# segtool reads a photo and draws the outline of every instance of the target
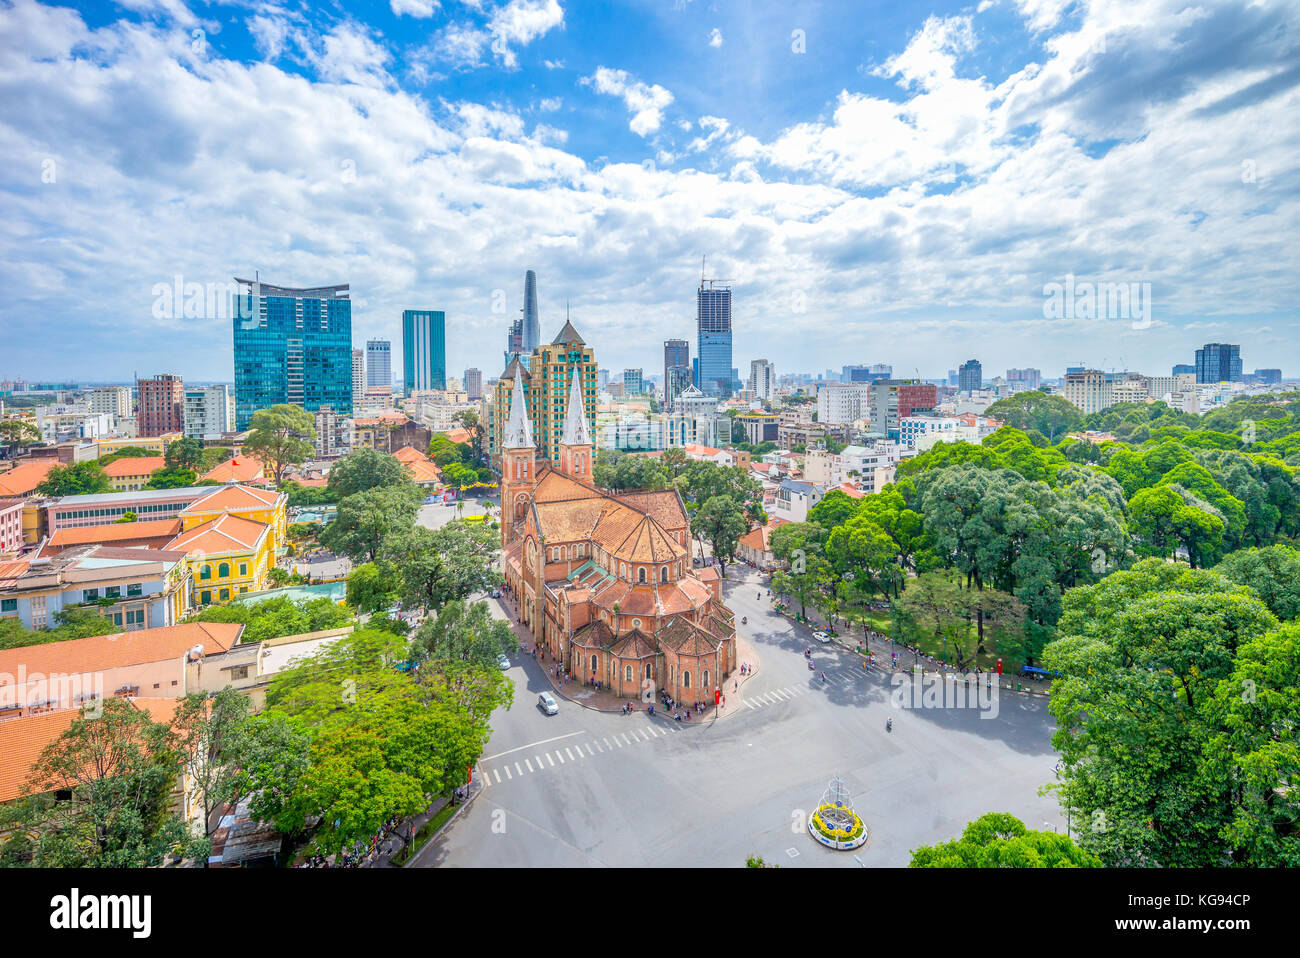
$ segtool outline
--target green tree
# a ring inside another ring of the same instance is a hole
[[[3,450],[6,456],[12,456],[15,451],[25,446],[35,445],[41,442],[41,434],[35,424],[25,419],[0,419],[0,450]]]
[[[923,846],[912,851],[911,868],[1100,868],[1103,864],[1096,855],[1079,846],[1067,835],[1055,832],[1030,830],[1017,818],[1007,813],[988,813],[966,826],[960,838],[932,846]]]
[[[485,523],[472,524],[457,520],[433,530],[418,525],[388,536],[383,543],[382,554],[396,571],[401,596],[405,605],[440,611],[448,602],[466,598],[475,592],[488,590],[500,584],[501,576],[494,568],[497,546],[496,532]]]
[[[193,486],[197,480],[197,474],[192,468],[168,467],[153,472],[143,488],[148,489],[162,489],[185,488]]]
[[[171,809],[171,796],[181,771],[181,758],[170,730],[124,698],[109,697],[99,702],[99,715],[84,709],[65,731],[43,751],[30,772],[22,800],[5,811],[6,824],[15,829],[4,858],[12,860],[15,850],[37,867],[88,868],[139,868],[159,866],[167,852],[185,847],[186,827]],[[70,797],[63,801],[55,797],[59,791]],[[24,833],[36,835],[29,844]]]
[[[54,466],[35,490],[41,495],[55,497],[104,493],[111,491],[111,484],[103,468],[93,461],[83,461],[64,466]]]
[[[1248,586],[1280,620],[1289,621],[1300,618],[1300,552],[1289,546],[1275,545],[1267,547],[1239,550],[1224,557],[1214,570],[1237,584]]]
[[[341,458],[330,470],[328,488],[335,501],[375,488],[394,486],[405,487],[414,485],[402,462],[391,455],[368,448],[360,448]]]
[[[420,499],[413,486],[384,486],[361,492],[343,499],[338,505],[334,520],[322,531],[320,538],[322,544],[334,551],[347,556],[355,562],[374,562],[379,555],[385,539],[392,535],[412,529],[419,511]]]
[[[288,466],[302,463],[313,455],[316,436],[313,415],[298,405],[278,404],[255,412],[250,422],[250,430],[243,447],[244,453],[257,458],[271,467],[275,483],[278,488]]]
[[[178,702],[172,725],[183,770],[193,784],[201,813],[202,841],[190,850],[207,867],[212,833],[217,824],[214,813],[225,804],[237,805],[249,781],[242,767],[249,749],[249,698],[228,685],[213,696],[198,693],[184,696]]]
[[[1003,421],[1009,426],[1028,432],[1032,430],[1044,435],[1050,443],[1054,443],[1069,432],[1078,428],[1083,418],[1083,413],[1063,396],[1035,391],[1025,391],[991,404],[986,411],[986,415]]]
[[[706,501],[696,512],[691,521],[693,532],[710,543],[713,556],[718,560],[723,577],[725,577],[726,563],[734,558],[739,539],[748,529],[745,515],[740,504],[732,497],[725,495],[715,495]]]
[[[360,614],[377,612],[388,607],[397,599],[400,586],[400,579],[393,568],[386,563],[367,562],[353,568],[347,579],[346,602]]]
[[[204,449],[202,440],[191,437],[186,437],[169,443],[164,456],[166,466],[172,469],[190,470],[196,472],[203,467],[204,455]]]
[[[498,656],[513,656],[519,653],[519,643],[508,621],[492,617],[487,602],[468,603],[458,598],[447,603],[435,618],[428,619],[417,629],[412,643],[411,656],[417,662],[432,660],[439,662],[475,663],[486,670],[499,669]]]
[[[253,603],[234,603],[206,608],[193,617],[196,621],[213,622],[240,623],[245,626],[240,638],[242,643],[260,642],[268,639],[340,628],[351,623],[352,615],[347,609],[328,598],[295,601],[285,596],[278,596]]]

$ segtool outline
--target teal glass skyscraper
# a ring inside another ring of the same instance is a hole
[[[314,412],[327,405],[341,416],[352,414],[351,308],[348,284],[310,288],[289,288],[235,278],[240,287],[233,312],[236,430],[246,430],[256,410],[288,402]]]
[[[404,385],[407,393],[426,390],[446,390],[445,327],[445,313],[440,310],[403,310],[402,319]]]
[[[732,367],[732,289],[728,286],[717,286],[713,280],[702,281],[697,293],[697,339],[696,386],[704,394],[724,398],[730,397],[735,376]]]

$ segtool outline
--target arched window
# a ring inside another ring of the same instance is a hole
[[[652,664],[647,662],[644,666],[644,679],[649,680],[653,678],[652,671]]]
[[[682,676],[682,684],[684,688],[690,688],[690,675],[689,671],[683,671]]]
[[[703,679],[701,688],[707,690],[709,686],[710,672],[706,669],[703,673]]]
[[[230,567],[228,563],[222,562],[219,566],[218,571],[219,577],[225,578],[229,576],[230,572]]]
[[[200,574],[200,579],[206,580],[211,578],[212,570],[210,565],[205,564],[201,569]]]
[[[667,583],[669,579],[668,576],[668,568],[665,564],[665,566],[661,567],[661,572],[660,581],[663,583]]]
[[[633,669],[630,664],[625,667],[625,680],[631,682],[633,677]]]
[[[593,674],[597,671],[598,663],[598,659],[597,655],[593,654],[590,657],[590,669]]]
[[[640,567],[639,571],[638,582],[644,585],[647,581],[646,571],[645,567]]]

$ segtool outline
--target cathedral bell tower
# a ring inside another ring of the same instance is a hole
[[[507,546],[515,538],[536,482],[536,454],[523,387],[523,370],[516,361],[513,390],[507,423],[504,431],[501,458],[502,477],[500,490],[501,498],[502,546]]]
[[[584,482],[593,482],[593,469],[592,458],[594,446],[589,427],[581,380],[583,371],[581,366],[574,366],[562,436],[559,446],[560,472]]]

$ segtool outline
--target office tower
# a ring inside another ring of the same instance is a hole
[[[222,384],[184,390],[184,436],[204,440],[214,440],[235,429],[235,399],[233,390],[230,386]]]
[[[696,387],[706,394],[726,398],[730,395],[733,380],[732,353],[732,290],[730,286],[717,285],[718,281],[702,279],[697,294],[697,328]]]
[[[774,393],[776,376],[774,365],[764,359],[752,360],[748,385],[748,389],[758,399],[767,402],[772,400]]]
[[[937,400],[937,387],[931,383],[922,383],[916,380],[879,380],[869,383],[869,408],[862,413],[870,419],[870,432],[882,434],[890,439],[900,439],[900,420],[908,417],[933,413]]]
[[[683,379],[687,385],[692,379],[690,368],[689,342],[682,339],[670,339],[664,342],[664,400],[666,408],[670,408],[676,397],[684,387]]]
[[[1006,379],[1008,383],[1021,383],[1026,390],[1034,391],[1039,389],[1041,384],[1041,371],[1035,368],[1012,368],[1007,370]]]
[[[1195,358],[1197,383],[1241,382],[1242,378],[1242,365],[1239,353],[1239,346],[1234,344],[1209,343],[1196,351]]]
[[[1063,394],[1066,399],[1086,414],[1102,411],[1114,404],[1115,382],[1102,371],[1083,369],[1084,370],[1066,372],[1064,383]]]
[[[129,387],[121,386],[112,386],[96,389],[89,393],[88,400],[91,413],[95,415],[109,414],[119,420],[131,418],[132,413],[131,391]]]
[[[392,387],[391,342],[387,340],[368,340],[366,346],[366,387]]]
[[[638,396],[643,394],[645,390],[643,378],[643,370],[639,368],[634,369],[625,369],[623,374],[624,396]]]
[[[407,309],[402,314],[404,388],[408,395],[418,391],[445,390],[447,386],[445,351],[445,313],[441,311]]]
[[[979,391],[982,387],[982,367],[979,361],[972,359],[960,365],[958,372],[958,392],[972,392]]]
[[[597,386],[599,390],[605,390],[609,385],[609,381],[610,375],[608,370],[604,369],[598,369],[597,378]]]
[[[352,387],[353,409],[360,410],[362,406],[365,389],[365,353],[359,349],[352,349]]]
[[[948,385],[955,388],[959,382],[959,375],[957,371],[949,369],[947,375]]]
[[[529,355],[540,346],[540,329],[537,292],[537,282],[535,270],[529,269],[525,275],[524,303],[521,327],[521,350],[524,354]]]
[[[483,395],[483,388],[482,373],[480,369],[471,367],[464,370],[464,388],[467,394],[467,398],[471,401],[481,399]]]
[[[159,374],[150,379],[137,380],[137,432],[140,437],[155,437],[168,433],[181,433],[184,426],[184,388],[182,378],[171,374]]]
[[[1172,367],[1172,375],[1176,377],[1182,374],[1196,375],[1196,368],[1194,364],[1177,364]]]
[[[595,433],[595,423],[598,371],[593,352],[567,319],[564,326],[552,343],[537,347],[530,356],[513,358],[496,383],[490,420],[489,451],[495,468],[499,467],[516,379],[521,379],[526,396],[532,437],[538,450],[538,456],[558,464],[563,430],[572,379],[576,374],[580,379],[580,389],[585,402],[591,433]]]
[[[1257,382],[1264,385],[1272,385],[1280,383],[1282,379],[1281,370],[1276,368],[1271,368],[1267,369],[1255,369],[1254,376]]]
[[[326,404],[342,415],[352,415],[354,389],[351,338],[351,307],[348,284],[306,288],[283,287],[236,278],[245,291],[239,294],[240,303],[233,321],[236,410],[236,430],[247,429],[255,411],[282,403],[296,404],[313,413]]]
[[[847,365],[843,366],[838,380],[842,383],[864,382],[868,381],[869,366],[859,364],[857,365]]]

